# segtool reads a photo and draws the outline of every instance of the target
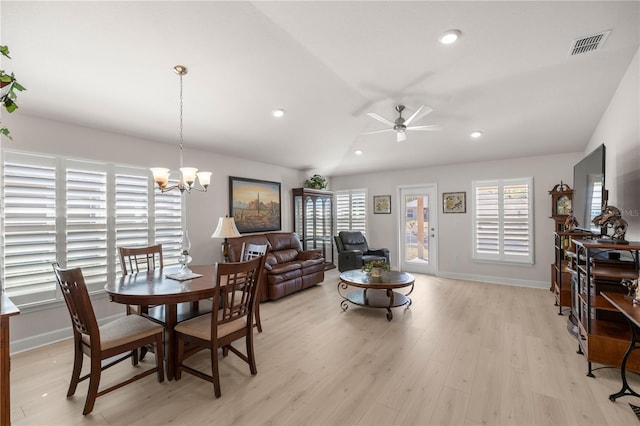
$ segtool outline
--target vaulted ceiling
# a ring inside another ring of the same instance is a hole
[[[636,1],[476,1],[276,2],[158,1],[53,2],[1,1],[0,6],[2,44],[10,46],[12,61],[2,60],[3,69],[13,71],[29,90],[20,94],[19,113],[58,120],[172,144],[178,143],[179,79],[172,68],[179,63],[190,70],[184,78],[184,129],[185,151],[192,147],[328,175],[582,151],[640,45],[640,3]],[[443,126],[439,131],[407,133],[407,141],[398,143],[394,133],[361,134],[386,127],[365,114],[371,112],[394,121],[396,104],[405,104],[409,115],[424,103],[435,111],[412,124]],[[611,29],[600,49],[575,56],[569,53],[573,40]],[[463,36],[453,45],[442,45],[437,38],[448,29],[459,29]],[[270,113],[279,107],[287,111],[284,117],[276,120]],[[468,137],[474,129],[484,132],[478,140]]]

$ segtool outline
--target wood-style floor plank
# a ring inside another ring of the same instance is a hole
[[[220,361],[222,398],[214,398],[212,384],[186,374],[182,380],[159,384],[153,375],[97,399],[93,413],[85,417],[81,414],[88,385],[81,383],[74,397],[66,398],[72,363],[71,340],[15,355],[12,359],[12,419],[14,425],[170,425],[187,426],[207,424],[240,425],[561,425],[639,425],[628,403],[640,405],[639,398],[623,397],[612,403],[607,396],[620,388],[619,369],[597,369],[595,379],[585,376],[587,365],[583,356],[576,354],[577,342],[566,330],[566,316],[558,316],[550,291],[423,276],[418,275],[410,309],[394,308],[394,321],[387,321],[383,309],[367,309],[351,305],[343,313],[337,289],[337,270],[327,272],[324,283],[289,297],[260,305],[264,332],[254,335],[258,374],[251,377],[248,366],[232,354]],[[127,362],[103,373],[104,386],[130,374],[133,367]],[[208,353],[203,352],[190,359],[199,368],[208,367]],[[640,390],[640,377],[630,373],[631,385]],[[148,354],[142,366],[154,363],[153,354]]]

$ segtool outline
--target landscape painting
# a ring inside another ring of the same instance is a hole
[[[281,230],[281,183],[229,176],[230,215],[234,218],[236,226],[241,234]]]

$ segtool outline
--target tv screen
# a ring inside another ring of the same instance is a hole
[[[593,218],[601,213],[603,205],[606,205],[607,200],[605,186],[605,145],[602,144],[574,166],[574,190],[572,204],[573,214],[579,224],[577,228],[584,231],[589,231],[600,234],[601,228],[592,223]]]

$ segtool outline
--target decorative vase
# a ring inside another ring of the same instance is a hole
[[[370,276],[374,278],[380,277],[382,274],[382,268],[379,268],[375,267],[370,270]]]
[[[181,241],[181,255],[179,259],[179,263],[181,264],[181,268],[178,275],[185,276],[192,274],[192,272],[188,266],[192,259],[189,253],[191,245],[187,229],[183,233]]]

